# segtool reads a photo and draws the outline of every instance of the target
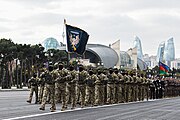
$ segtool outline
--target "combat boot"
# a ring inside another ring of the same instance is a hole
[[[32,103],[30,102],[32,101],[28,100],[25,102]]]
[[[45,107],[40,107],[39,110],[45,110]]]

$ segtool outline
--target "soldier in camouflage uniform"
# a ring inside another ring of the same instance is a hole
[[[30,85],[31,86],[29,98],[27,101],[29,103],[33,102],[32,101],[33,94],[35,91],[35,104],[39,103],[38,102],[38,79],[36,74],[34,73],[33,77],[31,77],[28,81],[28,82]]]
[[[83,66],[79,66],[79,70],[78,77],[77,86],[79,90],[80,94],[80,99],[81,107],[82,109],[85,105],[85,93],[86,89],[85,82],[86,78],[89,76],[87,72],[87,71],[84,70]]]
[[[130,99],[129,95],[130,97],[130,84],[129,86],[130,82],[130,79],[128,75],[128,72],[126,71],[124,76],[125,88],[125,101],[128,102],[129,102],[129,97]]]
[[[67,70],[63,68],[63,64],[61,63],[59,63],[58,67],[59,68],[54,71],[55,87],[55,97],[56,103],[59,103],[62,99],[62,107],[61,109],[62,111],[65,110],[66,94],[66,76],[68,75],[68,71]]]
[[[134,82],[133,75],[132,71],[131,71],[128,76],[130,81],[128,85],[129,85],[129,96],[128,101],[133,102],[134,98],[134,94],[135,96],[134,91]]]
[[[85,105],[89,104],[90,102],[91,106],[94,106],[95,100],[95,82],[98,78],[93,72],[92,70],[89,70],[89,76],[86,80],[86,92],[85,101]]]
[[[146,95],[145,89],[146,85],[146,79],[144,75],[145,74],[141,74],[141,77],[142,87],[141,87],[142,99],[141,99],[143,102]]]
[[[67,108],[69,100],[68,102],[69,99],[71,103],[71,109],[75,109],[76,105],[76,83],[78,78],[78,74],[76,70],[74,70],[74,66],[71,66],[70,65],[68,74],[66,78],[67,83],[66,92],[66,99],[65,108]]]
[[[141,101],[142,99],[142,83],[141,79],[142,79],[139,73],[137,78],[138,90],[138,100]]]
[[[55,80],[53,78],[52,74],[53,70],[53,66],[49,66],[48,70],[46,71],[45,72],[45,86],[44,90],[43,97],[41,105],[42,106],[38,109],[43,110],[45,110],[45,106],[48,94],[50,95],[50,99],[51,107],[50,109],[52,113],[53,112],[56,110],[55,101],[55,97],[54,99],[55,95]]]
[[[138,82],[137,84],[138,77],[137,77],[135,72],[133,72],[133,76],[134,90],[134,100],[132,101],[137,101],[138,99]]]
[[[95,106],[99,105],[103,105],[106,100],[105,99],[105,94],[104,89],[108,78],[107,77],[104,73],[103,75],[103,71],[99,69],[98,72],[98,76],[97,74],[98,78],[97,80],[96,78],[95,85]]]
[[[38,98],[39,104],[41,104],[43,96],[43,94],[45,83],[45,77],[44,79],[45,75],[44,77],[45,73],[45,71],[44,69],[40,75],[40,78],[38,82],[39,88],[39,94]]]
[[[116,95],[115,90],[115,81],[118,81],[118,76],[114,73],[113,69],[110,69],[109,71],[107,85],[107,104],[111,104],[115,103],[115,93]]]
[[[118,69],[116,69],[118,68],[114,69],[114,72],[117,76],[117,80],[115,82],[115,89],[114,87],[115,91],[115,94],[116,92],[115,97],[115,101],[113,102],[117,103],[120,103],[122,101],[120,100],[122,96],[121,97],[122,92],[120,88],[121,81],[120,78],[121,80],[123,76],[119,73]]]

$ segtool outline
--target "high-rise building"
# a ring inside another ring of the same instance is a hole
[[[141,59],[142,61],[143,59],[143,55],[142,48],[141,41],[136,35],[135,38],[133,47],[136,48],[137,48],[137,58]]]
[[[157,57],[157,62],[161,61],[161,63],[164,59],[164,54],[165,42],[164,41],[160,43],[158,48]]]
[[[175,60],[175,50],[174,45],[173,38],[168,39],[165,43],[164,54],[164,59],[167,65],[168,64],[170,67],[170,62],[174,60]]]
[[[170,68],[171,64],[171,60],[172,62],[175,58],[175,49],[174,45],[173,38],[168,39],[167,41],[160,43],[159,48],[158,46],[157,58],[157,62],[162,61],[160,62],[165,62]]]

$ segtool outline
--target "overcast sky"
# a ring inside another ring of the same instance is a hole
[[[89,33],[90,37],[88,43],[96,43],[101,44],[108,45],[120,39],[121,41],[121,50],[125,51],[133,46],[134,36],[138,36],[141,40],[142,44],[143,54],[147,53],[151,55],[156,55],[159,43],[168,39],[172,37],[174,38],[176,57],[180,58],[180,0],[0,0],[0,38],[4,38],[11,39],[16,43],[36,44],[40,43],[44,40],[49,37],[53,37],[59,41],[59,43],[63,41],[62,37],[63,27],[63,19],[66,18],[67,24],[79,27],[83,29]]]

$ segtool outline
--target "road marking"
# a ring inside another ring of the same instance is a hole
[[[68,110],[62,111],[58,110],[60,111],[51,112],[39,114],[30,115],[18,117],[11,118],[1,119],[4,120],[13,120],[22,119],[36,117],[42,116],[55,114],[60,113],[70,112],[74,111],[78,111],[82,110],[91,109],[101,108],[113,106],[124,104],[131,104],[143,102],[149,102],[147,101],[138,101],[136,102],[132,102],[124,103],[114,104],[106,105],[98,106],[90,107],[80,108],[76,108],[72,110]],[[157,99],[155,100],[148,100],[150,101],[154,101],[159,100]],[[163,100],[162,98],[161,100]]]

